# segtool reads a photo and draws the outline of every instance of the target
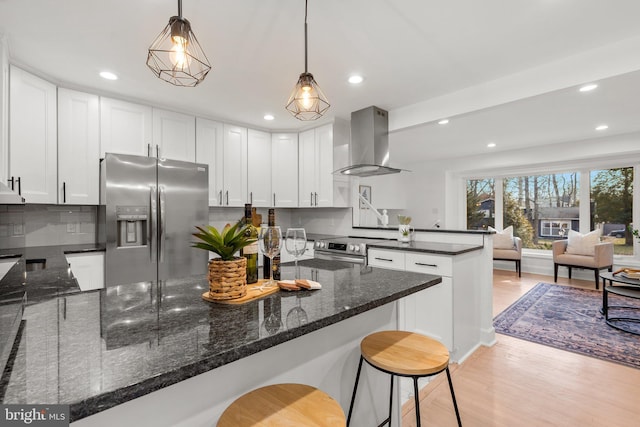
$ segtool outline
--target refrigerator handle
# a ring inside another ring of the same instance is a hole
[[[159,262],[164,262],[165,242],[166,218],[166,214],[165,191],[164,186],[159,186],[159,202],[160,206],[159,225],[159,237],[158,241],[159,253]]]
[[[149,229],[148,237],[150,253],[150,260],[152,264],[156,262],[157,254],[156,242],[157,230],[157,197],[156,188],[154,185],[150,185],[150,204]]]

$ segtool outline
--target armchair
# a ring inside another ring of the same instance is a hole
[[[498,248],[494,247],[493,252],[493,260],[511,261],[515,261],[515,266],[518,277],[521,277],[521,269],[522,247],[522,240],[518,237],[514,237],[514,246],[508,249]]]
[[[593,255],[582,255],[566,253],[568,240],[556,240],[552,244],[554,267],[554,281],[557,282],[558,270],[558,266],[563,266],[568,268],[568,276],[571,280],[572,267],[594,270],[595,278],[595,287],[599,290],[599,270],[606,269],[611,273],[613,265],[613,243],[609,242],[598,243],[594,247],[595,250]]]

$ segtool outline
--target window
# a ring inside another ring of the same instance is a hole
[[[633,255],[633,236],[629,229],[632,219],[634,167],[625,167],[613,169],[595,170],[590,172],[590,211],[591,229],[600,228],[604,239],[614,242],[614,254],[621,255]]]
[[[579,173],[575,172],[554,174],[510,177],[503,180],[503,223],[505,228],[513,224],[514,234],[522,239],[523,247],[534,249],[551,249],[552,241],[566,236],[569,229],[579,230]]]
[[[494,179],[481,179],[477,180],[467,180],[467,229],[478,230],[485,229],[489,226],[495,227],[495,202]]]

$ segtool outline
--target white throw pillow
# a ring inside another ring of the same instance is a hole
[[[511,249],[515,247],[513,236],[513,226],[509,226],[502,231],[499,231],[489,225],[489,231],[495,231],[496,233],[493,240],[494,244],[494,249]]]
[[[595,245],[600,243],[601,230],[598,229],[584,235],[573,230],[569,230],[568,235],[568,243],[566,253],[580,255],[595,255]]]

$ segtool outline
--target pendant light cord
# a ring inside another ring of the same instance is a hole
[[[178,15],[181,19],[182,17],[182,0],[178,0]]]
[[[305,44],[305,73],[306,75],[308,69],[307,50],[307,12],[308,0],[305,0],[305,19],[304,24]]]

